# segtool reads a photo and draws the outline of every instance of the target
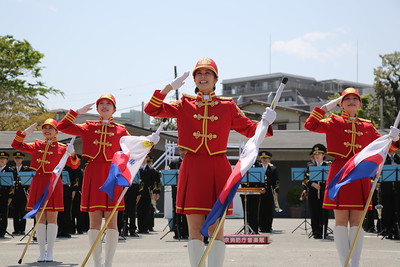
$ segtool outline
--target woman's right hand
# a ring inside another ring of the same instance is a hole
[[[89,104],[88,104],[84,106],[83,107],[76,110],[77,113],[80,114],[84,114],[88,112],[88,111],[92,109],[92,106],[96,103],[91,103]]]
[[[160,93],[164,94],[168,94],[170,91],[179,89],[185,82],[185,79],[189,76],[189,72],[185,72],[184,74],[176,78],[167,85],[164,88]]]
[[[33,124],[24,130],[23,133],[26,135],[33,133],[36,129],[38,124],[36,123]]]

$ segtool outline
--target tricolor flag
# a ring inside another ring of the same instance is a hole
[[[334,200],[338,193],[341,187],[349,183],[360,179],[367,178],[371,178],[375,176],[380,173],[382,167],[389,149],[391,145],[392,140],[389,135],[385,135],[378,138],[365,147],[363,150],[356,154],[350,159],[346,163],[332,180],[327,187],[328,191],[328,195],[331,200]]]
[[[155,144],[157,144],[160,138],[159,134],[165,122],[162,122],[156,132],[148,136],[125,136],[120,138],[120,144],[122,151],[119,151],[114,154],[108,177],[100,189],[109,195],[111,201],[113,201],[114,195],[114,190],[115,186],[130,187],[135,177],[147,155]]]
[[[69,156],[69,152],[67,151],[66,151],[56,167],[54,169],[52,173],[52,175],[49,182],[46,187],[44,192],[40,198],[34,205],[31,211],[30,211],[22,218],[24,219],[33,217],[38,213],[40,209],[47,200],[49,200],[52,195],[63,170],[65,166]],[[76,137],[75,136],[71,138],[70,144],[74,143]]]
[[[233,199],[241,182],[242,178],[247,172],[249,168],[253,165],[256,160],[258,153],[259,146],[264,138],[267,132],[269,126],[267,122],[261,121],[258,125],[255,133],[253,137],[248,140],[244,148],[234,169],[228,179],[218,198],[211,211],[208,215],[201,229],[202,235],[208,237],[208,228],[212,225],[223,215],[225,211],[229,206]]]
[[[261,120],[258,124],[254,136],[247,141],[244,148],[234,169],[229,177],[216,202],[207,217],[201,229],[201,235],[208,237],[208,228],[216,222],[224,213],[229,207],[234,197],[241,182],[242,177],[246,174],[249,168],[253,165],[257,158],[259,147],[266,135],[269,126],[268,122]],[[270,108],[274,109],[276,104],[278,101],[288,79],[285,77],[278,88],[273,101]]]
[[[114,190],[115,186],[130,187],[131,183],[131,174],[127,166],[130,159],[130,152],[125,152],[119,151],[114,154],[108,176],[104,184],[99,188],[104,192],[109,195],[111,201],[113,201],[114,195]]]

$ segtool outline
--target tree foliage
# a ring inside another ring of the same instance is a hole
[[[35,122],[40,122],[47,118],[52,117],[53,114],[47,112],[44,103],[38,98],[43,97],[47,98],[49,94],[58,95],[63,95],[62,91],[47,86],[44,82],[40,80],[42,71],[44,67],[40,66],[41,61],[44,55],[33,49],[29,42],[25,40],[23,41],[16,40],[13,36],[8,35],[4,36],[0,36],[0,108],[1,112],[0,117],[0,130],[20,130],[30,125]]]
[[[393,52],[395,53],[379,56],[382,60],[382,65],[374,69],[375,78],[374,83],[375,94],[367,94],[361,96],[362,103],[362,107],[358,112],[358,116],[372,121],[376,128],[388,128],[392,125],[400,108],[400,52]],[[328,101],[339,97],[339,93],[329,97]],[[383,124],[382,126],[380,111],[381,107],[383,111]],[[342,110],[336,109],[332,113],[340,114]]]
[[[382,60],[382,65],[374,69],[374,73],[375,77],[374,82],[374,88],[376,93],[374,97],[372,97],[371,104],[369,108],[374,111],[375,116],[379,118],[379,108],[381,103],[380,99],[382,99],[383,107],[383,127],[388,128],[392,125],[395,119],[400,108],[400,52],[395,52],[391,54],[379,55]]]

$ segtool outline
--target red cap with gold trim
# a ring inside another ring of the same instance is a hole
[[[344,90],[343,89],[342,95],[341,93],[342,99],[340,103],[343,101],[344,97],[350,94],[352,94],[356,95],[359,99],[361,102],[361,98],[359,93],[356,89],[352,88],[348,88]]]
[[[97,106],[100,100],[103,99],[107,99],[111,101],[114,105],[115,108],[116,106],[116,101],[114,96],[109,93],[104,93],[106,94],[101,95],[97,101],[96,102],[96,106]]]
[[[211,59],[206,57],[201,59],[196,63],[196,65],[192,73],[193,76],[195,76],[195,73],[197,69],[204,68],[209,69],[214,72],[217,77],[218,77],[218,69],[216,63]]]
[[[55,128],[56,130],[57,128],[57,123],[58,125],[57,121],[51,118],[47,119],[45,121],[41,126],[42,129],[45,125],[49,125]]]

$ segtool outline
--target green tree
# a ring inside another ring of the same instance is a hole
[[[20,130],[35,122],[40,122],[47,118],[54,116],[47,111],[44,104],[39,98],[43,97],[47,98],[49,94],[58,95],[63,95],[62,91],[49,87],[43,82],[40,79],[43,68],[40,64],[44,55],[33,49],[29,42],[25,40],[23,41],[16,40],[13,36],[8,35],[4,36],[0,36],[0,108],[1,112],[0,117],[0,130]]]
[[[379,55],[382,60],[382,65],[374,69],[374,73],[375,77],[374,82],[374,87],[376,94],[372,99],[369,107],[374,115],[374,117],[379,118],[380,99],[382,99],[383,105],[383,127],[388,128],[392,125],[394,120],[396,117],[400,107],[400,52],[395,52],[391,54]]]

